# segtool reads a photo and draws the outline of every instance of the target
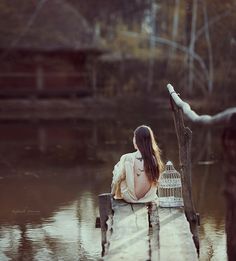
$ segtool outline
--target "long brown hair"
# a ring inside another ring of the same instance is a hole
[[[145,172],[147,175],[150,182],[152,182],[157,183],[161,172],[162,172],[163,168],[163,164],[160,156],[161,152],[156,142],[153,132],[150,127],[145,125],[142,125],[135,129],[134,134],[135,138],[135,142],[141,154],[144,161],[144,168]]]

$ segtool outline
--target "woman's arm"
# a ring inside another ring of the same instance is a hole
[[[113,171],[113,175],[111,187],[111,194],[114,195],[117,189],[117,186],[120,182],[122,180],[125,178],[125,165],[124,163],[125,159],[125,155],[122,155],[119,161],[114,167]]]

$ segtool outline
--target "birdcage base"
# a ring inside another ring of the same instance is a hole
[[[171,196],[172,197],[159,197],[159,206],[162,207],[182,207],[184,206],[183,201],[183,199],[181,198],[179,198]]]

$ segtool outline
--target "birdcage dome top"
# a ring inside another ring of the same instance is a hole
[[[165,170],[162,173],[161,178],[165,178],[166,176],[166,178],[171,175],[173,177],[180,177],[180,173],[177,171],[176,170],[174,167],[172,162],[170,161],[168,161],[165,166]]]

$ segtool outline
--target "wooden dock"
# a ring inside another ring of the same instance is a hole
[[[194,244],[190,230],[188,221],[186,219],[183,208],[159,208],[155,202],[143,204],[129,204],[122,200],[112,200],[112,210],[103,211],[109,207],[109,194],[103,194],[98,197],[100,197],[100,203],[104,204],[104,200],[107,202],[100,211],[100,216],[107,219],[104,225],[104,219],[101,218],[102,237],[103,253],[102,251],[103,260],[113,261],[124,260],[133,260],[142,261],[147,260],[176,261],[192,260],[190,261],[198,260],[197,251]],[[101,210],[104,213],[101,215]]]

